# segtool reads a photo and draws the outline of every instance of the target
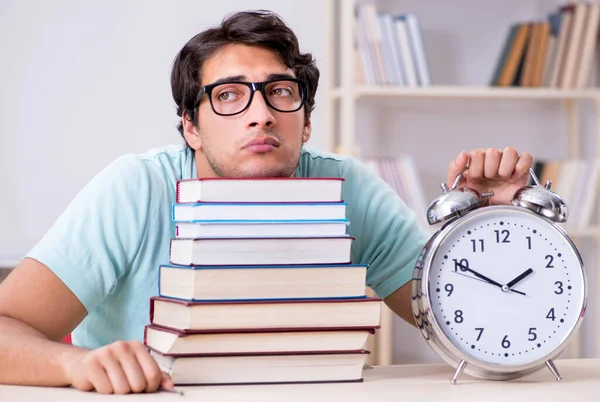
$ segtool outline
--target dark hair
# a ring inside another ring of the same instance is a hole
[[[226,16],[220,25],[201,32],[188,41],[175,58],[171,76],[171,83],[172,95],[177,107],[177,115],[181,117],[184,113],[191,118],[194,124],[198,124],[197,115],[193,107],[200,85],[203,64],[220,49],[227,45],[236,44],[261,47],[274,51],[287,67],[293,70],[297,78],[305,80],[308,85],[307,99],[304,107],[306,120],[314,108],[314,100],[319,78],[319,72],[311,53],[300,53],[297,37],[278,15],[270,11],[258,10],[239,12]],[[183,137],[183,126],[180,121],[178,129]]]

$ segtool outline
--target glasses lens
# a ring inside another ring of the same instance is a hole
[[[268,101],[272,107],[280,111],[287,112],[298,110],[301,106],[303,96],[301,87],[297,82],[288,80],[279,80],[268,83],[265,87],[265,91]]]
[[[214,87],[211,94],[212,105],[216,113],[224,115],[231,115],[239,113],[247,107],[251,96],[251,90],[248,85],[233,82],[231,83],[224,83]],[[297,82],[289,80],[283,79],[270,82],[265,86],[264,91],[269,105],[276,110],[284,112],[292,112],[297,110],[302,106],[303,100],[303,89]]]
[[[234,114],[239,112],[245,108],[250,97],[250,88],[245,85],[237,83],[225,83],[214,87],[212,91],[212,105],[216,112],[222,114]]]

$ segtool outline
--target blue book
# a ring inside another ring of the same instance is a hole
[[[261,265],[191,266],[163,265],[159,266],[159,296],[188,301],[225,301],[274,300],[333,299],[362,298],[366,297],[365,289],[367,265],[361,264],[317,264],[313,265]]]
[[[270,220],[258,221],[236,220],[212,220],[185,222],[176,222],[175,227],[175,238],[221,237],[310,237],[333,236],[345,236],[348,223],[348,219],[335,219],[333,220],[308,220],[288,221]]]
[[[283,221],[316,220],[346,219],[346,202],[291,203],[236,203],[204,202],[206,203],[172,204],[172,219],[176,222],[184,222],[214,220],[241,220],[252,221],[279,220]]]

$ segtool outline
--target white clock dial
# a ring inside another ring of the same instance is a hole
[[[488,364],[500,364],[504,366],[516,366],[525,365],[549,355],[564,342],[579,320],[585,301],[585,284],[580,257],[568,239],[550,223],[516,207],[509,211],[488,206],[485,211],[466,218],[442,239],[430,265],[428,281],[428,294],[432,312],[441,330],[452,344],[470,358]]]

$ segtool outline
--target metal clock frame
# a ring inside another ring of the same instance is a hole
[[[570,238],[561,227],[549,219],[523,207],[506,205],[478,208],[448,222],[433,235],[421,252],[418,259],[414,270],[411,287],[412,305],[413,315],[420,331],[431,348],[444,360],[449,364],[457,368],[451,381],[454,385],[463,371],[468,374],[481,379],[498,380],[508,380],[517,378],[539,370],[546,365],[558,381],[562,379],[553,361],[567,346],[570,338],[580,326],[586,309],[587,301],[587,280],[581,255]],[[558,347],[548,354],[528,364],[513,366],[503,366],[499,364],[485,363],[468,356],[459,349],[447,338],[432,312],[429,294],[429,276],[433,259],[440,252],[439,247],[443,240],[459,225],[467,218],[500,211],[510,214],[516,210],[521,213],[527,213],[550,224],[564,239],[570,247],[574,250],[580,265],[584,288],[581,309],[576,323],[570,330]]]

